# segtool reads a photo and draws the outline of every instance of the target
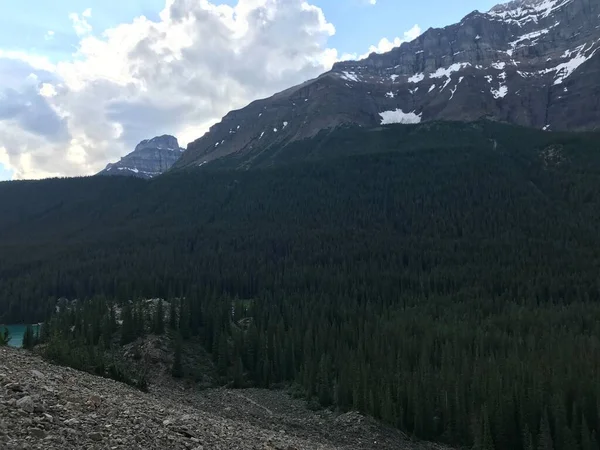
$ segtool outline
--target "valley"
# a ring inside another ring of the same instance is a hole
[[[296,22],[268,22],[294,2],[238,2],[236,7],[170,0],[156,19],[136,18],[134,37],[124,24],[98,38],[92,35],[91,10],[70,14],[80,43],[73,66],[9,53],[25,67],[34,60],[45,68],[26,75],[27,89],[0,91],[0,125],[27,130],[24,139],[0,129],[0,173],[31,174],[96,174],[0,182],[0,324],[40,323],[39,335],[12,325],[13,341],[0,340],[0,449],[229,449],[260,450],[346,449],[600,450],[600,233],[600,0],[515,0],[466,15],[460,22],[418,33],[359,60],[337,60],[337,48],[318,53],[317,35],[334,33],[317,6],[302,1],[295,13],[314,24],[297,31],[313,50],[280,49],[271,61],[267,50],[279,42],[269,33],[295,28]],[[210,49],[232,38],[232,51],[200,58],[189,49],[198,29]],[[232,63],[251,54],[241,43],[256,31],[259,50],[251,76]],[[91,69],[84,64],[117,37],[120,67],[99,59]],[[300,83],[262,99],[248,92],[274,93],[257,85],[279,80],[280,71]],[[240,105],[239,99],[256,99],[212,122],[223,101]],[[112,100],[96,106],[92,98],[106,87]],[[194,140],[184,149],[168,127]],[[45,147],[35,132],[46,132],[54,147]],[[154,56],[161,62],[147,71],[144,61]],[[214,34],[204,25],[212,20],[222,26]],[[216,66],[205,76],[199,74],[205,64]],[[373,0],[360,7],[384,7]],[[186,85],[171,90],[174,79]]]
[[[293,389],[314,408],[362,412],[419,439],[456,447],[488,444],[497,449],[527,448],[525,443],[549,438],[549,423],[566,433],[552,436],[556,450],[568,450],[596,438],[598,359],[596,341],[600,316],[597,276],[600,153],[597,133],[554,133],[485,121],[470,123],[452,122],[342,128],[299,143],[294,151],[261,153],[245,171],[233,155],[198,171],[172,172],[151,180],[123,177],[97,177],[0,183],[0,275],[1,321],[44,320],[66,301],[79,300],[73,313],[54,315],[54,356],[64,363],[102,372],[110,366],[98,355],[156,330],[152,313],[141,306],[139,299],[161,297],[177,319],[169,329],[182,336],[182,353],[207,353],[203,363],[185,364],[177,375],[198,382],[196,371],[213,373],[213,385]],[[111,305],[127,306],[127,319],[118,327],[110,318]],[[168,354],[178,354],[175,341]],[[112,376],[124,377],[120,368]]]

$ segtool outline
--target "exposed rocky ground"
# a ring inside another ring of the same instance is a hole
[[[0,449],[196,449],[263,449],[298,450],[307,449],[441,449],[434,444],[412,442],[401,433],[356,413],[336,414],[330,411],[310,412],[302,401],[294,400],[281,391],[213,389],[202,391],[158,384],[151,385],[149,393],[144,393],[121,383],[50,364],[26,351],[0,347]]]

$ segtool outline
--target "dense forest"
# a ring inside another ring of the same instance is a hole
[[[267,387],[284,383],[300,385],[307,398],[326,407],[361,410],[420,438],[487,450],[598,450],[597,434],[600,428],[600,234],[600,135],[542,132],[487,122],[471,124],[445,123],[386,127],[378,130],[344,129],[295,144],[283,152],[276,149],[247,165],[236,156],[191,172],[167,174],[152,181],[105,177],[0,183],[0,322],[49,321],[41,339],[52,343],[57,351],[86,347],[90,354],[133,339],[140,334],[165,332],[152,315],[139,313],[139,299],[157,297],[167,299],[166,328],[185,341],[198,338],[213,357],[224,383]],[[79,299],[77,310],[56,315],[57,300]],[[113,314],[117,308],[127,317],[119,327]]]

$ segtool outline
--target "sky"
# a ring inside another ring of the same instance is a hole
[[[414,38],[430,27],[440,27],[456,22],[473,10],[487,11],[500,0],[425,0],[418,2],[390,0],[55,0],[0,0],[0,180],[89,175],[97,172],[131,151],[139,141],[161,134],[174,134],[183,146],[202,135],[227,112],[319,75],[340,60],[366,57],[372,51],[383,52]]]

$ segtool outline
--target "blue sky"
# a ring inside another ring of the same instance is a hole
[[[208,100],[203,111],[189,109],[193,96],[158,112],[159,106],[174,97],[158,100],[140,89],[134,96],[115,80],[123,71],[132,69],[132,59],[120,62],[121,72],[110,73],[110,54],[120,50],[118,39],[104,46],[108,39],[102,32],[133,21],[141,15],[158,24],[166,0],[55,0],[51,2],[44,0],[0,0],[0,99],[8,93],[17,99],[29,115],[22,120],[30,133],[32,118],[48,117],[54,128],[50,134],[27,135],[28,143],[20,145],[22,137],[11,128],[4,137],[0,127],[0,180],[10,178],[16,169],[20,177],[40,177],[61,174],[89,174],[130,149],[135,142],[155,132],[169,132],[177,125],[181,130],[175,130],[187,139],[195,137],[231,108],[242,106],[253,99],[252,95],[264,96],[322,72],[324,68],[316,65],[309,70],[297,60],[279,60],[282,50],[274,51],[271,67],[289,64],[287,75],[266,73],[262,77],[268,86],[259,86],[236,78],[226,87],[219,86],[221,98]],[[418,24],[421,31],[454,23],[473,10],[488,11],[497,1],[491,0],[429,0],[418,2],[403,2],[396,0],[342,0],[308,0],[310,4],[319,7],[324,15],[324,21],[313,16],[295,22],[293,8],[300,8],[300,0],[279,0],[279,17],[290,22],[271,27],[274,33],[283,33],[290,40],[261,36],[254,46],[262,49],[266,42],[275,43],[291,54],[302,54],[315,60],[324,58],[326,48],[336,50],[338,57],[345,54],[363,55],[383,38],[392,40]],[[207,74],[193,74],[193,65],[207,60],[207,49],[201,47],[202,39],[210,40],[210,25],[198,20],[195,25],[197,61],[178,71],[190,71],[184,80],[196,77],[206,80]],[[113,141],[99,139],[101,131],[81,122],[78,116],[85,110],[90,117],[97,115],[95,122],[105,120],[103,133],[110,129],[121,130]],[[296,33],[310,25],[315,42],[297,43],[298,38],[288,28],[298,26]],[[154,73],[143,78],[136,73],[138,85],[165,86],[154,79],[156,71],[162,71],[164,65],[157,65]],[[190,123],[176,124],[164,119],[173,115],[174,110],[189,117]],[[229,71],[227,59],[207,69],[217,81],[224,66]],[[150,115],[151,131],[132,118],[140,115],[140,111]],[[131,25],[125,35],[132,36],[137,32],[141,43],[150,35]],[[69,158],[69,167],[49,166],[49,160]],[[36,99],[27,99],[33,75],[37,82]],[[189,8],[201,9],[199,0],[194,3],[175,0]],[[75,55],[85,38],[89,41],[84,55]],[[238,0],[211,0],[216,4],[238,5]],[[41,57],[48,62],[42,65],[30,62]],[[38,96],[45,82],[48,95]],[[240,0],[249,5],[258,4],[259,0]],[[322,54],[315,53],[315,43],[323,48]],[[48,126],[38,126],[34,130],[47,131]],[[21,77],[19,86],[13,83],[17,75]],[[329,24],[335,26],[335,34],[331,35]],[[31,75],[22,67],[29,63]],[[242,72],[243,65],[230,72]],[[40,105],[44,111],[30,111]],[[79,60],[85,61],[81,67],[74,63]],[[12,171],[7,168],[9,154]],[[202,85],[212,94],[213,88]],[[98,86],[107,87],[102,94]],[[262,52],[260,58],[271,58]],[[4,117],[0,110],[0,126]],[[206,98],[198,91],[201,101]],[[96,103],[96,110],[88,111]],[[150,61],[149,66],[160,61]],[[11,80],[7,86],[3,80]]]
[[[157,20],[159,12],[164,8],[165,0],[130,0],[118,2],[114,0],[56,0],[49,2],[42,0],[16,1],[10,0],[0,0],[2,11],[0,18],[0,48],[35,51],[54,59],[74,53],[78,42],[68,14],[91,8],[93,15],[91,22],[96,30],[100,30],[130,21],[135,17],[143,15],[152,20]],[[430,27],[440,27],[456,22],[473,10],[487,11],[501,0],[427,0],[419,2],[403,2],[399,0],[378,0],[374,6],[367,0],[314,0],[314,4],[322,8],[326,17],[336,28],[336,34],[330,38],[329,44],[344,53],[361,53],[384,37],[393,38],[418,23],[423,31]],[[235,5],[237,0],[218,1],[214,2]],[[53,39],[48,39],[47,31],[54,31]]]

